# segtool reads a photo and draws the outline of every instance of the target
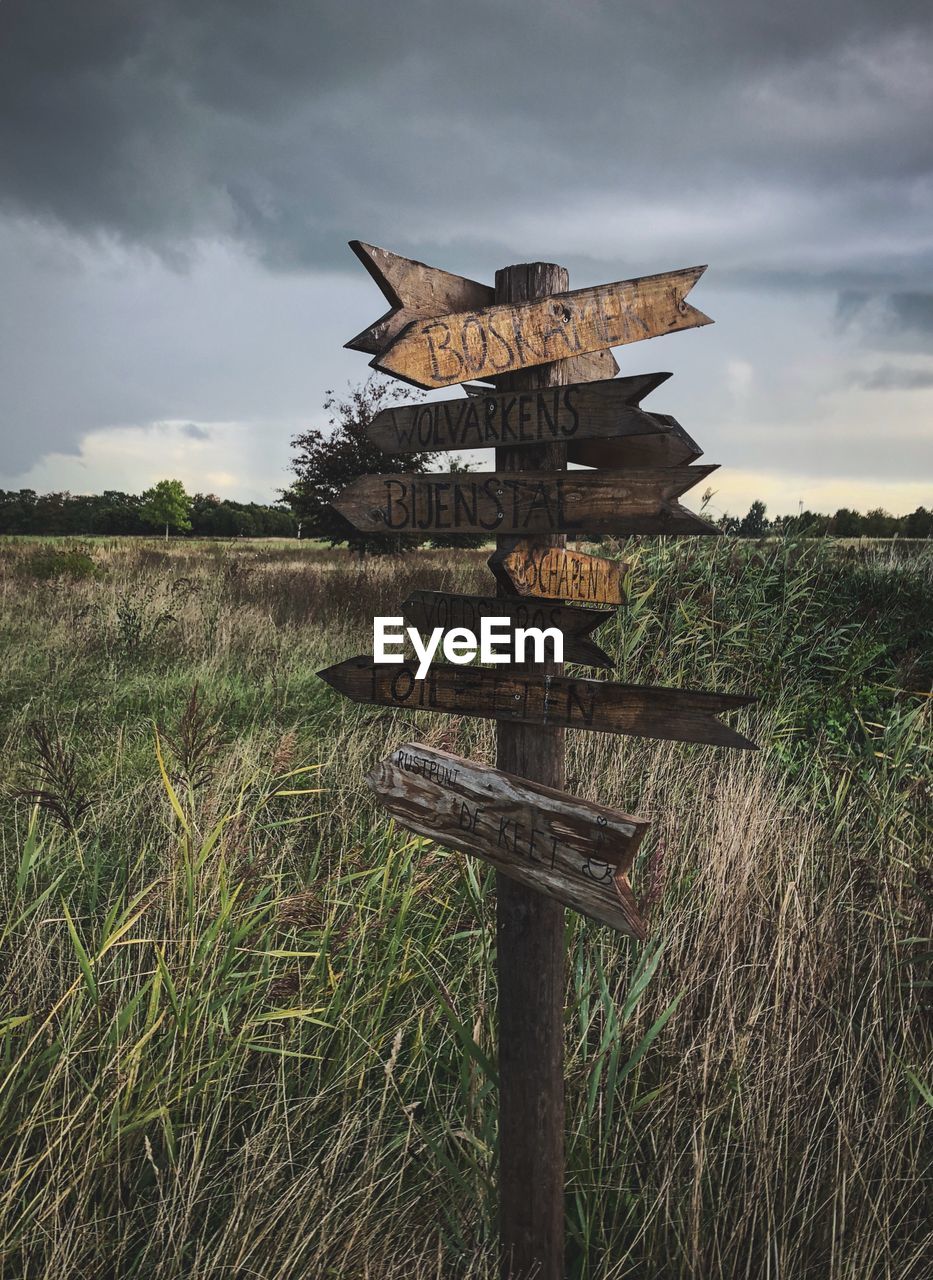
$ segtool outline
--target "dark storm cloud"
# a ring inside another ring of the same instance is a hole
[[[895,223],[932,260],[927,224],[930,196],[930,5],[851,0],[768,5],[726,0],[695,6],[649,0],[623,6],[612,0],[477,0],[470,5],[291,0],[151,0],[143,6],[119,0],[8,0],[0,9],[0,199],[8,210],[53,219],[83,234],[109,233],[172,257],[201,237],[234,236],[277,268],[354,266],[342,245],[352,233],[440,259],[454,241],[460,270],[526,250],[537,224],[541,241],[554,244],[556,228],[539,223],[549,209],[585,220],[594,199],[650,223],[654,205],[683,212],[666,237],[672,249],[708,245],[724,273],[826,274],[851,283],[872,272],[893,288],[902,283],[897,251],[838,262],[838,244],[847,232],[864,240]],[[565,257],[585,272],[619,258],[632,238],[624,226],[592,237]]]
[[[852,332],[865,344],[880,350],[888,349],[925,354],[933,353],[933,293],[914,291],[872,294],[863,290],[843,290],[838,296],[835,316],[837,325],[843,332]],[[914,388],[924,384],[913,383]]]
[[[44,457],[56,476],[74,474],[60,459],[89,458],[87,486],[104,487],[115,464],[131,469],[138,435],[155,423],[192,458],[213,458],[198,485],[220,491],[208,468],[275,488],[290,434],[320,406],[325,389],[365,375],[365,360],[338,347],[383,309],[345,242],[354,235],[483,280],[503,262],[558,257],[577,285],[707,261],[713,265],[695,299],[718,325],[622,356],[624,367],[677,367],[660,410],[680,412],[714,455],[718,434],[725,462],[916,480],[926,459],[916,414],[897,450],[877,435],[878,391],[927,388],[922,358],[930,349],[933,266],[933,9],[927,0],[706,0],[475,0],[470,5],[404,0],[0,0],[0,390],[0,473],[18,477]],[[257,453],[224,454],[239,425]]]
[[[890,304],[897,323],[900,328],[915,335],[929,337],[933,336],[933,293],[912,292],[891,295]]]

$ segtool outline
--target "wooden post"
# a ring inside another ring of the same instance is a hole
[[[501,1280],[560,1280],[564,1273],[564,1086],[563,1078],[564,910],[561,904],[501,874],[497,874],[497,961],[499,1004],[499,1169]],[[497,767],[502,770],[561,790],[564,786],[564,732],[555,728],[500,724],[497,731]],[[495,302],[529,301],[569,289],[568,271],[550,263],[531,263],[507,267],[496,273]],[[496,470],[559,470],[566,468],[566,444],[497,447]],[[528,390],[562,384],[559,362],[508,375],[508,390]],[[564,545],[563,535],[538,538],[542,544]],[[550,662],[542,668],[554,674],[562,668]],[[512,539],[499,539],[498,550],[508,549]],[[497,595],[508,594],[500,584]]]

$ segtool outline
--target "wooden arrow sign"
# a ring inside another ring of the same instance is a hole
[[[700,266],[559,294],[533,302],[496,304],[476,311],[454,313],[411,322],[371,364],[374,368],[426,388],[445,386],[475,378],[481,379],[713,322],[683,299],[706,268]]]
[[[653,374],[520,392],[492,392],[482,388],[467,397],[388,408],[377,415],[367,428],[368,439],[387,452],[394,453],[488,447],[526,443],[566,442],[592,438],[617,438],[668,431],[665,421],[636,407],[640,399],[671,375]]]
[[[465,596],[436,591],[419,590],[412,593],[401,606],[405,620],[422,631],[430,633],[436,628],[466,627],[478,635],[483,617],[508,618],[513,628],[557,628],[563,635],[563,655],[564,661],[611,669],[613,665],[612,659],[588,636],[596,627],[613,616],[612,612],[577,609],[515,598],[508,599],[486,596]]]
[[[538,544],[525,540],[517,540],[510,550],[496,550],[487,562],[500,585],[516,595],[593,604],[622,605],[625,601],[622,583],[629,565],[625,562],[598,557],[570,549]]]
[[[542,533],[595,533],[718,534],[719,529],[686,510],[674,500],[717,468],[711,465],[634,471],[504,472],[363,476],[344,489],[332,505],[358,529],[365,532],[441,532],[517,534]]]
[[[494,300],[494,289],[490,286],[442,270],[354,239],[349,245],[380,289],[390,305],[389,311],[345,344],[347,348],[378,356],[398,334],[413,321],[456,312],[470,312],[490,306]],[[574,357],[565,367],[566,381],[584,381],[597,378],[612,378],[618,371],[618,365],[609,352],[602,351]]]
[[[587,382],[614,378],[619,371],[620,366],[609,349],[595,351],[566,357],[560,361],[562,375],[566,383]],[[506,386],[510,375],[506,374],[499,376],[491,376],[486,380],[495,386]]]
[[[701,456],[703,451],[676,420],[668,415],[648,413],[644,415],[654,420],[658,428],[653,434],[633,435],[618,439],[574,439],[568,442],[567,462],[591,467],[608,468],[664,468],[688,465]]]
[[[513,670],[434,664],[422,681],[415,678],[415,666],[404,663],[375,663],[371,657],[361,654],[317,673],[339,692],[357,702],[394,707],[472,715],[515,723],[584,729],[658,739],[751,749],[756,745],[715,718],[717,714],[753,703],[754,697],[618,684],[611,682],[534,674]]]
[[[384,807],[406,828],[441,844],[483,858],[499,871],[603,923],[641,940],[646,936],[645,926],[638,913],[628,876],[638,846],[648,825],[645,821],[419,743],[405,743],[371,770],[366,780]]]

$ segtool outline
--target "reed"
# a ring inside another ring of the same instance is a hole
[[[412,735],[490,761],[492,730],[481,722],[352,706],[314,677],[319,667],[370,647],[372,614],[391,614],[412,589],[487,590],[486,552],[438,550],[370,562],[305,544],[100,540],[37,555],[38,542],[0,539],[0,859],[0,1278],[371,1277],[375,1280],[494,1276],[496,1086],[493,875],[480,864],[395,828],[372,804],[361,778],[377,756]],[[567,914],[568,1275],[580,1280],[793,1277],[797,1280],[909,1280],[929,1275],[933,1240],[930,1170],[933,1151],[933,884],[930,831],[931,550],[807,543],[644,539],[627,543],[629,607],[598,634],[624,680],[756,692],[762,701],[736,723],[763,745],[758,754],[568,733],[568,790],[651,817],[634,881],[650,912],[651,937],[644,946]]]

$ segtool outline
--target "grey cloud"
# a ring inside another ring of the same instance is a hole
[[[849,332],[864,345],[879,350],[890,350],[926,354],[930,352],[933,335],[933,292],[905,291],[870,293],[863,290],[842,290],[838,296],[835,317],[836,324],[842,332]]]
[[[193,423],[187,423],[181,427],[181,434],[190,439],[198,441],[206,441],[210,439],[211,435],[210,431],[205,428]]]
[[[154,0],[136,7],[114,0],[13,0],[0,7],[0,195],[7,208],[56,220],[81,233],[109,233],[178,260],[199,237],[237,237],[275,268],[354,267],[342,244],[353,233],[441,260],[457,242],[464,270],[528,253],[523,216],[531,202],[545,220],[539,236],[559,250],[559,219],[594,197],[683,208],[684,227],[672,228],[671,249],[703,239],[726,271],[760,270],[766,236],[776,273],[801,271],[793,256],[815,245],[803,271],[884,271],[881,229],[922,216],[931,207],[916,185],[930,170],[931,13],[925,2],[839,0],[768,7],[728,0],[697,7],[591,0],[475,0],[470,6],[407,3],[222,0]],[[840,222],[854,237],[879,241],[873,262],[833,263]],[[592,246],[576,261],[617,262],[634,247],[594,233]],[[770,223],[745,233],[739,207],[743,194],[776,210]],[[709,211],[704,235],[688,227],[697,202]]]
[[[893,365],[885,364],[858,379],[858,385],[867,390],[921,390],[933,388],[933,369],[917,369],[903,368]]]
[[[98,427],[190,420],[189,439],[202,423],[273,423],[281,438],[317,411],[325,388],[365,375],[365,362],[338,347],[384,309],[345,243],[354,235],[483,280],[506,261],[558,257],[577,285],[709,260],[712,268],[695,297],[718,325],[623,357],[624,368],[676,367],[668,409],[707,417],[711,457],[724,404],[719,362],[742,357],[764,385],[775,440],[787,420],[809,422],[815,393],[828,394],[849,376],[853,349],[928,351],[931,304],[916,282],[933,277],[933,13],[927,0],[710,1],[702,6],[644,0],[490,0],[447,6],[432,0],[146,0],[1,0],[0,9],[0,375],[0,466],[8,476],[26,470],[43,452],[76,450],[82,435]],[[821,455],[820,467],[914,468],[913,454],[852,450],[846,441]],[[770,443],[742,436],[730,458],[765,459]]]
[[[933,336],[933,293],[913,292],[905,292],[892,295],[890,299],[890,306],[896,322],[901,329],[917,335]]]

